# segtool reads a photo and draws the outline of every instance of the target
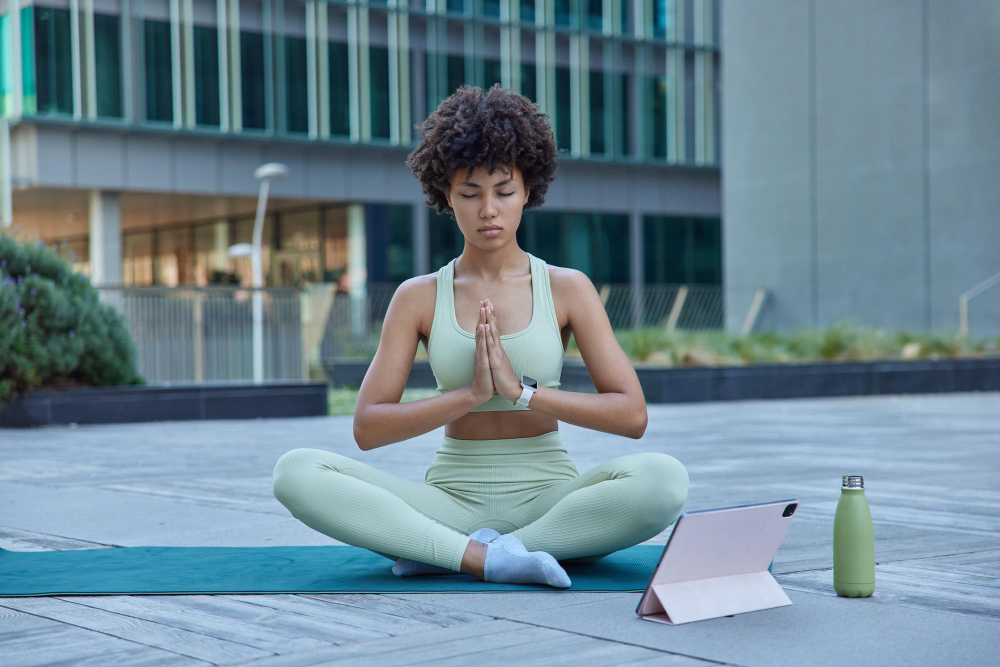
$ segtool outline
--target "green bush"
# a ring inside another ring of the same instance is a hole
[[[70,264],[40,241],[22,243],[5,233],[0,233],[0,410],[12,396],[44,388],[79,385],[107,386],[145,383],[135,370],[135,349],[124,320],[114,308],[99,302],[97,293],[85,275],[73,273]]]
[[[650,327],[616,330],[615,335],[622,348],[631,361],[668,366],[721,366],[768,363],[937,359],[948,358],[980,358],[1000,355],[1000,337],[964,341],[955,333],[892,333],[842,320],[825,330],[804,329],[786,333],[762,332],[745,335],[716,330],[690,331]],[[575,337],[571,337],[567,354],[579,356]]]

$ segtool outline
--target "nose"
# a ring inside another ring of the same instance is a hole
[[[497,214],[497,209],[492,196],[488,195],[483,199],[484,203],[482,207],[480,215],[484,218],[489,219],[495,218]]]

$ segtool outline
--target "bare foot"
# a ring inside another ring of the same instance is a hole
[[[484,579],[484,567],[487,548],[486,544],[475,540],[470,540],[462,558],[461,567],[461,572],[473,576],[482,580]]]

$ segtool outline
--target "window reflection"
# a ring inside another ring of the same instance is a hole
[[[173,121],[173,114],[170,27],[169,22],[146,19],[144,23],[145,85],[145,118],[151,121]]]
[[[701,218],[658,216],[645,216],[643,221],[644,233],[645,283],[692,284],[722,285],[721,232],[720,218]]]

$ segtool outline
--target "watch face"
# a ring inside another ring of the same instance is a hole
[[[537,381],[529,376],[523,375],[522,378],[522,383],[523,385],[532,387],[537,389]]]

